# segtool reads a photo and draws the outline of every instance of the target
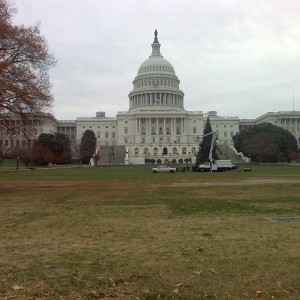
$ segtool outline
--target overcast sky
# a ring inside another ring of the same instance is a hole
[[[50,51],[58,60],[57,66],[51,70],[50,74],[55,102],[53,110],[57,119],[74,119],[78,117],[93,117],[97,111],[105,111],[107,117],[115,117],[118,111],[127,111],[129,107],[128,94],[133,88],[132,82],[137,74],[140,65],[149,57],[154,36],[154,30],[158,29],[158,39],[161,44],[161,53],[173,66],[180,81],[180,88],[185,94],[185,109],[191,111],[217,111],[219,116],[238,116],[242,118],[255,118],[267,112],[300,110],[300,0],[153,0],[149,1],[133,0],[13,0],[18,11],[14,18],[15,24],[32,25],[40,21],[42,34],[46,37]]]

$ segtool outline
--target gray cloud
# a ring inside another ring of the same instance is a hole
[[[42,32],[48,41],[50,50],[58,60],[58,66],[50,72],[55,100],[54,112],[57,119],[74,119],[79,116],[94,116],[97,110],[106,111],[107,116],[115,116],[117,112],[128,109],[128,95],[132,88],[132,82],[141,64],[150,55],[154,29],[158,28],[162,54],[174,67],[177,75],[181,81],[181,88],[185,94],[185,109],[190,110],[217,110],[220,115],[234,115],[243,118],[254,118],[268,111],[291,110],[293,91],[295,95],[295,108],[300,109],[299,71],[300,63],[300,5],[298,1],[259,0],[249,1],[222,0],[184,1],[168,0],[164,1],[116,0],[74,0],[70,1],[48,0],[14,0],[19,13],[15,17],[15,23],[33,24],[40,20]]]

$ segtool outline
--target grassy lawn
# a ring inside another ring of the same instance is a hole
[[[300,222],[274,222],[267,218],[278,216],[300,216],[300,166],[253,166],[251,172],[199,173],[151,174],[151,167],[114,167],[51,169],[32,171],[9,171],[0,173],[0,299],[221,299],[300,299]]]

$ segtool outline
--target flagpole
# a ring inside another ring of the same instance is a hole
[[[294,90],[293,93],[293,113],[295,111],[294,104]]]

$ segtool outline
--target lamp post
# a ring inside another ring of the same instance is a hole
[[[19,156],[17,156],[17,167],[16,167],[18,171],[19,167]]]

